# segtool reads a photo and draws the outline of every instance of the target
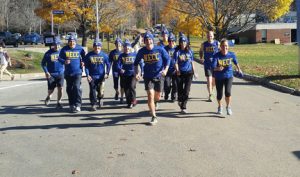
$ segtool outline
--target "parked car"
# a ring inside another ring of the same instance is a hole
[[[78,36],[76,32],[68,32],[65,38],[67,41],[71,35],[72,36],[73,36],[77,39]]]
[[[0,32],[0,44],[2,47],[6,47],[6,45],[13,45],[14,47],[18,47],[19,44],[18,37],[17,37],[11,33],[7,31],[5,32]]]
[[[40,43],[42,44],[43,42],[43,38],[38,34],[34,32],[33,33],[29,33],[24,35],[23,41],[24,45],[26,45],[30,43],[30,44],[34,44],[38,45],[36,44]]]

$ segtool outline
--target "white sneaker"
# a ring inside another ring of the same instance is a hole
[[[183,114],[187,114],[187,110],[186,109],[182,109],[181,112]]]
[[[222,115],[223,114],[222,110],[223,112],[223,108],[222,107],[218,107],[218,109],[217,114]]]
[[[81,110],[81,109],[78,105],[75,109],[75,112],[80,112]]]
[[[153,116],[150,122],[149,122],[151,126],[152,124],[152,126],[157,124],[158,121],[156,116]]]
[[[232,112],[231,107],[226,107],[227,113],[227,115],[232,115]]]
[[[92,111],[96,111],[97,110],[95,105],[92,105],[91,110]]]

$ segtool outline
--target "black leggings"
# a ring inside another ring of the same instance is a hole
[[[225,95],[226,97],[230,97],[231,95],[231,91],[233,79],[232,77],[230,78],[218,80],[217,79],[215,80],[216,84],[217,96],[217,100],[221,100],[223,96],[223,86],[225,86]]]
[[[181,109],[186,109],[187,102],[189,97],[190,90],[192,82],[193,73],[187,73],[183,74],[183,72],[181,75],[177,77],[178,95],[178,102],[181,104],[179,105]]]
[[[122,82],[124,86],[124,90],[126,98],[126,101],[128,105],[132,103],[136,100],[136,80],[134,76],[121,76],[121,82]]]

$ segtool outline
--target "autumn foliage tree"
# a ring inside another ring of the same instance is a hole
[[[175,9],[186,8],[176,0],[168,0],[166,4],[168,4],[162,9],[161,14],[161,21],[171,27],[174,31],[175,32],[182,32],[188,35],[201,35],[203,31],[202,25],[199,20],[199,19],[186,13],[177,10]],[[172,7],[168,6],[172,4]]]
[[[48,21],[50,17],[49,13],[53,10],[63,10],[65,13],[59,16],[54,16],[54,22],[60,24],[72,20],[77,21],[80,25],[80,29],[83,35],[82,45],[86,46],[88,34],[90,31],[95,29],[96,19],[95,11],[96,5],[96,0],[72,0],[74,1],[66,0],[40,0],[42,5],[40,8],[36,9],[36,13],[42,18]],[[103,30],[101,31],[109,31],[113,29],[113,24],[116,24],[120,22],[125,22],[121,18],[126,18],[124,14],[128,14],[134,9],[130,9],[132,6],[128,0],[126,4],[121,0],[116,0],[112,1],[106,0],[99,0],[99,6],[98,4],[99,14],[99,23]],[[125,13],[127,9],[127,13]]]
[[[277,18],[283,14],[287,10],[282,10],[291,4],[289,0],[177,0],[180,6],[169,4],[169,8],[176,10],[182,13],[188,14],[189,16],[197,18],[205,29],[212,29],[215,31],[217,40],[226,36],[229,29],[234,26],[237,27],[235,32],[241,31],[246,28],[248,23],[255,20],[252,16],[254,14],[258,11],[265,11],[269,8],[270,15],[273,19]],[[240,22],[243,21],[243,23]]]

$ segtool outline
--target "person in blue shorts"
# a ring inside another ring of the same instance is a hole
[[[213,55],[217,53],[219,50],[219,42],[216,40],[214,40],[214,32],[212,31],[208,31],[207,34],[207,41],[206,41],[203,43],[202,43],[199,54],[200,58],[200,63],[204,64],[204,69],[205,75],[207,79],[207,89],[209,94],[208,99],[209,103],[213,101],[213,90],[215,86],[215,79],[213,73],[214,72],[212,66]]]
[[[119,38],[118,37],[115,41],[115,45],[116,49],[112,50],[109,55],[109,58],[112,68],[113,82],[115,91],[115,95],[114,99],[117,100],[119,99],[119,94],[120,96],[120,103],[123,103],[124,87],[123,89],[122,85],[119,92],[119,83],[120,77],[118,69],[118,58],[119,56],[122,52],[122,40]]]
[[[45,53],[41,63],[42,68],[45,73],[45,76],[47,80],[48,88],[48,94],[44,102],[46,104],[44,105],[49,105],[51,98],[55,88],[57,87],[57,104],[56,106],[59,110],[63,107],[61,103],[61,99],[63,94],[64,76],[64,66],[60,61],[59,63],[58,58],[60,51],[60,47],[61,43],[60,38],[56,37],[53,42],[50,50],[49,50]]]
[[[134,107],[137,103],[136,96],[136,81],[134,64],[136,57],[136,53],[132,51],[132,49],[131,44],[129,40],[125,40],[123,44],[124,49],[124,53],[123,53],[119,56],[118,63],[118,69],[121,76],[121,84],[123,85],[125,93],[126,99],[127,107],[130,108]],[[139,61],[142,62],[143,60]]]
[[[70,109],[70,111],[75,113],[81,111],[82,95],[81,85],[82,73],[82,69],[84,65],[83,60],[85,56],[85,52],[82,46],[78,45],[75,36],[70,36],[68,40],[68,45],[64,46],[61,50],[59,54],[59,61],[65,64],[65,71],[64,73],[67,86],[66,87],[66,92],[67,92]]]
[[[102,100],[104,95],[103,85],[104,81],[108,78],[110,69],[110,64],[109,60],[108,55],[101,50],[102,48],[102,44],[99,40],[95,40],[93,44],[93,51],[89,52],[84,58],[85,70],[90,89],[89,96],[92,111],[96,111],[96,106],[98,103],[98,107],[101,108],[103,104]]]
[[[187,113],[187,104],[189,97],[190,90],[193,76],[195,72],[194,65],[193,60],[194,62],[193,51],[190,49],[187,38],[183,35],[179,38],[179,46],[178,46],[174,55],[175,63],[175,67],[177,76],[178,96],[178,104],[181,110],[181,113]]]
[[[160,98],[164,80],[163,77],[166,76],[170,63],[170,58],[168,54],[163,47],[155,46],[153,40],[153,36],[150,32],[146,32],[144,36],[144,42],[146,46],[140,49],[137,54],[136,59],[134,63],[135,67],[136,78],[140,80],[140,73],[138,69],[138,66],[141,60],[144,59],[144,75],[143,75],[145,86],[145,90],[147,91],[148,101],[148,105],[150,112],[152,116],[150,123],[150,125],[154,125],[158,122],[157,118],[156,111]]]
[[[167,100],[169,99],[169,95],[171,92],[171,101],[174,102],[177,98],[177,76],[175,70],[175,60],[173,56],[175,52],[176,45],[176,41],[175,36],[171,33],[168,38],[169,45],[165,47],[165,49],[168,53],[170,57],[170,65],[166,76],[165,77],[164,86],[164,90],[165,96],[164,94],[164,99]]]
[[[221,102],[223,95],[223,87],[225,87],[225,99],[226,105],[227,115],[232,115],[231,102],[231,91],[233,79],[233,65],[235,65],[237,69],[237,72],[241,74],[242,76],[242,71],[238,63],[236,56],[234,52],[230,52],[229,49],[228,41],[224,38],[220,43],[220,52],[216,53],[213,57],[213,62],[212,66],[214,70],[215,76],[217,95],[218,108],[217,113],[221,115],[223,114],[222,102]]]

